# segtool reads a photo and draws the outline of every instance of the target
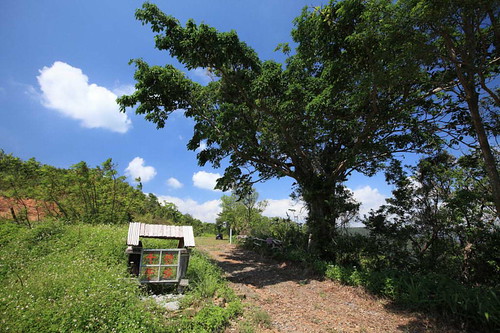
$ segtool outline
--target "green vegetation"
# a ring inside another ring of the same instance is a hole
[[[308,7],[295,19],[292,33],[295,49],[284,43],[276,47],[287,56],[283,64],[260,59],[254,50],[239,39],[236,32],[220,32],[208,25],[190,20],[184,24],[147,2],[136,13],[136,18],[152,28],[157,49],[166,51],[188,69],[205,68],[214,80],[203,86],[190,80],[182,71],[171,66],[151,66],[141,59],[131,61],[136,65],[136,90],[132,95],[118,98],[122,111],[131,106],[159,128],[164,127],[170,113],[181,107],[195,123],[194,134],[187,148],[194,150],[204,143],[208,147],[198,154],[199,163],[220,167],[223,160],[229,162],[217,187],[234,190],[243,201],[255,182],[272,178],[290,177],[296,181],[293,196],[305,202],[309,213],[306,226],[300,226],[288,220],[268,220],[261,224],[244,215],[244,206],[232,197],[226,197],[220,220],[250,235],[280,239],[284,247],[270,248],[259,244],[258,251],[303,261],[331,277],[350,284],[363,285],[376,292],[417,308],[429,308],[452,316],[471,325],[498,329],[498,290],[500,286],[500,187],[498,146],[492,146],[499,133],[498,110],[500,106],[499,71],[500,2],[481,0],[447,1],[417,0],[340,0],[312,8]],[[369,176],[385,171],[387,181],[394,186],[393,196],[384,207],[362,219],[370,233],[366,235],[347,233],[344,227],[360,207],[344,184],[354,172]],[[404,153],[418,153],[420,160],[416,165],[403,165]]]
[[[418,274],[411,274],[405,271],[389,270],[375,271],[362,268],[333,265],[327,265],[324,273],[326,277],[348,285],[361,286],[374,293],[388,298],[410,309],[437,313],[452,321],[467,323],[471,327],[494,331],[500,327],[500,290],[491,288],[466,286],[455,281],[443,275],[434,273]]]
[[[193,285],[187,299],[189,303],[195,306],[203,305],[203,308],[192,317],[185,317],[177,323],[182,331],[191,332],[214,332],[227,325],[229,319],[234,317],[242,312],[242,306],[239,298],[235,295],[233,290],[229,288],[223,279],[221,270],[211,262],[206,256],[201,253],[196,253],[189,265],[188,276]],[[206,299],[210,299],[207,303]]]
[[[491,146],[499,134],[499,82],[500,1],[484,0],[442,1],[422,0],[340,0],[316,8],[305,8],[296,21],[292,34],[295,50],[285,43],[278,46],[287,58],[283,64],[263,60],[233,32],[222,32],[191,20],[184,25],[148,2],[135,13],[138,20],[152,27],[157,49],[166,51],[188,69],[205,68],[214,80],[203,87],[172,66],[151,66],[141,59],[131,61],[137,66],[135,93],[117,99],[122,111],[131,106],[162,129],[172,111],[183,108],[196,125],[188,147],[191,151],[207,144],[197,155],[200,165],[229,163],[217,187],[234,193],[224,197],[218,224],[264,239],[270,237],[280,240],[282,245],[273,248],[261,243],[255,250],[305,263],[331,279],[366,288],[411,308],[434,311],[481,330],[500,330],[500,187],[498,146]],[[142,194],[140,180],[136,189],[118,175],[111,159],[92,169],[84,161],[68,169],[60,169],[0,153],[0,195],[12,199],[20,209],[10,213],[17,224],[3,223],[0,275],[3,288],[1,303],[3,327],[17,331],[47,327],[51,330],[196,331],[215,331],[241,310],[241,305],[220,277],[220,272],[198,253],[194,256],[188,273],[193,282],[182,315],[164,318],[158,308],[140,300],[138,288],[128,279],[121,249],[125,230],[120,225],[129,221],[194,225],[196,234],[214,231],[214,227],[180,213],[173,204],[160,204],[155,196]],[[296,181],[293,196],[305,201],[309,214],[306,225],[299,225],[287,219],[268,219],[260,215],[265,206],[251,186],[258,181],[289,176]],[[370,176],[384,171],[388,183],[394,186],[393,196],[384,206],[361,219],[369,233],[351,233],[344,227],[356,215],[359,205],[345,185],[352,172]],[[34,225],[27,200],[35,200],[37,215],[61,220]],[[404,153],[418,153],[420,160],[414,165],[403,165]],[[263,325],[268,321],[262,313],[256,312],[254,321]]]
[[[182,214],[174,204],[166,202],[160,203],[157,197],[152,194],[144,194],[139,178],[136,189],[128,184],[124,176],[119,176],[116,170],[116,166],[110,158],[99,166],[92,168],[82,161],[68,169],[64,169],[42,164],[33,158],[27,161],[21,159],[0,150],[0,196],[11,199],[12,209],[11,217],[18,223],[31,226],[32,222],[44,217],[58,218],[72,223],[107,224],[121,224],[133,221],[139,221],[145,223],[187,225],[193,225],[196,235],[200,235],[206,232],[214,232],[213,224],[204,223],[187,214]],[[30,209],[36,213],[29,214]]]
[[[136,67],[136,91],[118,99],[122,111],[130,107],[160,128],[164,127],[170,114],[181,107],[194,122],[194,134],[187,147],[194,151],[205,143],[207,147],[197,155],[200,165],[210,164],[219,168],[223,160],[228,162],[223,177],[218,180],[218,188],[245,192],[255,182],[272,178],[291,177],[295,182],[294,194],[305,202],[309,211],[308,224],[316,252],[326,258],[336,254],[324,251],[339,234],[339,228],[345,215],[355,212],[358,206],[344,184],[353,172],[370,176],[389,167],[405,153],[431,154],[444,146],[452,147],[458,155],[462,146],[477,148],[484,167],[490,206],[500,215],[500,179],[494,151],[488,140],[498,134],[498,108],[500,104],[498,81],[499,2],[482,0],[447,1],[415,0],[343,0],[312,8],[306,7],[294,22],[295,26],[291,33],[296,49],[284,43],[276,47],[286,55],[284,63],[260,59],[252,48],[240,40],[236,32],[220,32],[208,25],[190,20],[183,24],[151,3],[146,3],[136,13],[136,18],[154,31],[156,48],[167,52],[188,69],[205,68],[214,80],[204,86],[189,79],[182,70],[170,65],[163,66],[150,65],[142,59],[132,60]]]
[[[241,319],[238,323],[238,332],[243,333],[253,333],[260,329],[272,329],[272,320],[269,314],[265,311],[253,305],[247,305],[244,314]]]
[[[447,153],[442,151],[421,159],[409,175],[396,164],[387,175],[389,180],[395,184],[392,198],[387,200],[387,204],[369,215],[364,222],[372,233],[373,241],[378,246],[379,255],[386,256],[377,263],[378,268],[391,267],[419,272],[439,272],[466,284],[500,286],[500,226],[493,207],[491,196],[486,194],[487,179],[484,165],[478,155],[464,156],[458,159]]]
[[[39,222],[31,229],[5,221],[0,223],[0,232],[2,244],[0,248],[0,307],[2,332],[58,332],[62,331],[97,332],[177,332],[179,328],[184,332],[213,332],[227,325],[228,320],[239,313],[241,306],[239,300],[221,277],[220,271],[198,252],[193,254],[187,275],[191,283],[182,304],[182,310],[174,313],[168,313],[151,300],[143,300],[148,291],[142,287],[127,273],[127,260],[124,252],[127,230],[126,226],[67,224],[57,221]]]

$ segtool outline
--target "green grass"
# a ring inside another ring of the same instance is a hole
[[[241,333],[251,333],[258,332],[262,330],[273,329],[272,320],[269,314],[265,311],[254,305],[246,303],[245,306],[244,313],[241,317],[237,324],[237,331]]]
[[[4,331],[23,332],[50,331],[110,331],[114,330],[131,332],[143,330],[151,332],[157,330],[160,321],[156,319],[155,313],[147,310],[139,299],[140,290],[137,285],[127,274],[126,259],[123,249],[127,230],[123,227],[109,226],[91,226],[87,225],[67,226],[55,221],[40,224],[33,229],[15,228],[8,222],[2,223],[2,229],[15,230],[8,242],[0,249],[0,260],[2,267],[0,301],[1,325]]]
[[[206,235],[201,237],[196,237],[195,241],[197,246],[203,246],[216,247],[222,245],[228,244],[230,240],[226,238],[222,240],[216,240],[215,235]]]
[[[148,238],[144,238],[140,241],[142,241],[143,248],[148,249],[164,249],[177,248],[178,246],[178,242],[180,241],[173,239],[160,239]]]
[[[188,270],[190,285],[181,311],[175,314],[167,313],[152,302],[142,300],[147,291],[136,282],[127,272],[127,259],[124,252],[128,226],[80,225],[66,225],[54,220],[37,224],[33,229],[18,226],[10,222],[0,222],[0,286],[0,326],[2,331],[9,332],[168,332],[182,328],[182,332],[210,332],[224,327],[230,318],[240,312],[241,304],[227,284],[221,277],[220,271],[198,252],[194,251]]]

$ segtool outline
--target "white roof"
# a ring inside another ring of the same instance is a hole
[[[192,226],[177,226],[165,225],[149,224],[134,222],[130,222],[129,227],[127,245],[138,246],[140,237],[158,238],[175,239],[184,239],[184,247],[194,247],[195,245],[194,235]]]

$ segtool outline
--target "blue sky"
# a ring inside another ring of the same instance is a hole
[[[0,149],[24,159],[34,157],[42,163],[67,168],[83,160],[95,167],[110,157],[118,167],[118,171],[132,179],[139,175],[143,180],[143,190],[175,203],[182,212],[191,214],[204,221],[213,222],[219,210],[219,200],[223,193],[213,190],[214,181],[223,171],[197,165],[196,153],[185,149],[192,133],[192,122],[179,111],[174,114],[163,130],[156,130],[155,126],[129,111],[126,115],[119,113],[115,100],[118,95],[132,92],[134,67],[127,64],[131,58],[144,58],[149,64],[163,65],[168,63],[178,65],[168,54],[154,49],[153,33],[134,18],[134,11],[142,5],[142,1],[118,0],[95,1],[39,0],[5,0],[0,3],[0,39],[2,47],[0,54]],[[278,43],[291,41],[292,22],[304,6],[317,6],[328,1],[304,1],[274,0],[270,1],[185,0],[181,1],[153,1],[165,12],[174,16],[184,23],[189,18],[211,25],[222,31],[236,30],[240,37],[257,51],[261,58],[282,61],[284,56],[273,51]],[[279,179],[256,185],[260,198],[268,200],[269,204],[265,214],[271,216],[285,216],[290,208],[300,211],[300,203],[293,207],[290,198],[292,179]],[[348,183],[356,198],[363,203],[362,213],[381,204],[391,191],[381,176],[371,178],[353,176]],[[194,80],[203,83],[207,78],[203,71],[192,71],[187,74]]]

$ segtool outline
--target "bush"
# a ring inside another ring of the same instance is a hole
[[[415,310],[433,311],[465,323],[472,327],[479,327],[485,330],[500,330],[500,293],[499,289],[480,287],[468,287],[443,275],[435,274],[418,275],[393,270],[375,271],[367,271],[356,268],[337,265],[329,265],[325,273],[326,277],[349,285],[366,287],[370,291],[388,298]]]

